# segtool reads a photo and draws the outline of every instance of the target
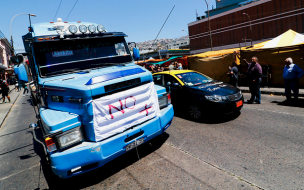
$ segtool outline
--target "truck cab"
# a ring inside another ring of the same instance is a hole
[[[171,124],[174,114],[173,108],[170,102],[170,96],[163,87],[154,85],[151,73],[146,69],[135,64],[125,39],[126,35],[122,32],[109,32],[101,25],[85,22],[63,22],[60,18],[54,23],[41,23],[31,25],[27,34],[22,37],[29,62],[30,74],[34,80],[30,83],[35,85],[34,101],[36,101],[39,112],[39,120],[37,124],[42,130],[44,137],[43,145],[52,169],[55,174],[61,178],[68,178],[97,168],[141,144],[146,142],[163,133]]]

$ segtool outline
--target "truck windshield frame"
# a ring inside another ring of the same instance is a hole
[[[56,75],[59,75],[87,70],[96,69],[109,66],[118,65],[134,61],[132,57],[124,37],[106,37],[104,38],[92,38],[55,41],[41,42],[36,42],[33,44],[33,48],[35,56],[35,61],[38,67],[39,73],[41,77],[48,77]]]

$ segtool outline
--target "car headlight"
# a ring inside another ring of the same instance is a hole
[[[225,96],[214,95],[212,96],[205,96],[206,99],[210,101],[217,102],[228,101],[229,99]]]
[[[72,145],[80,142],[83,141],[83,137],[82,132],[80,127],[77,127],[77,128],[70,130],[62,134],[56,136],[57,141],[59,148],[65,148]]]

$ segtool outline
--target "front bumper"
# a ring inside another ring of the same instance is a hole
[[[127,153],[125,149],[127,145],[139,139],[144,138],[144,143],[159,135],[163,133],[171,124],[174,115],[173,106],[169,104],[169,106],[161,110],[161,114],[157,117],[150,120],[129,130],[108,139],[98,142],[84,142],[78,145],[67,150],[61,152],[57,152],[50,155],[51,165],[52,169],[55,174],[61,178],[67,178],[84,173],[102,166],[108,162],[125,153]],[[126,138],[131,137],[132,135],[138,136],[137,137],[125,143]],[[135,135],[140,133],[140,136]],[[72,172],[73,168],[76,170]]]
[[[242,98],[236,101],[220,102],[212,102],[208,101],[204,103],[206,104],[203,106],[207,108],[204,110],[207,112],[205,113],[218,114],[227,114],[232,113],[238,111],[240,111],[242,109],[244,101],[244,100],[243,96]],[[238,102],[241,101],[242,101],[242,105],[238,107],[236,105],[237,101]]]

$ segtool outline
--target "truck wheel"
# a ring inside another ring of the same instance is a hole
[[[200,105],[196,104],[191,104],[188,109],[188,113],[190,117],[194,120],[200,120],[202,117],[202,109]]]

